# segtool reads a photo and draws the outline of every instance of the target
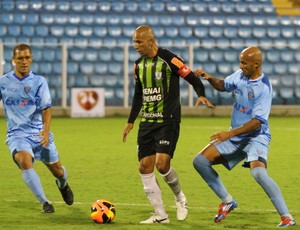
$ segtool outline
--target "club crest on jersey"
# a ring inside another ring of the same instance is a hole
[[[158,81],[159,80],[162,78],[162,72],[155,72],[155,77]]]
[[[254,93],[252,92],[248,92],[248,99],[251,100],[254,98]]]
[[[24,92],[28,94],[31,90],[31,87],[29,86],[24,86]]]

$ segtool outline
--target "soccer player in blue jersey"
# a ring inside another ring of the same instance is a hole
[[[46,197],[39,178],[33,167],[34,161],[38,160],[42,161],[56,178],[56,183],[66,204],[73,205],[73,193],[67,182],[68,175],[66,169],[61,164],[57,150],[53,139],[53,135],[50,130],[51,118],[51,99],[48,85],[45,78],[32,72],[30,69],[33,58],[30,46],[26,44],[19,44],[14,47],[12,61],[15,67],[15,69],[0,78],[0,99],[3,103],[7,125],[7,138],[6,142],[12,155],[13,159],[22,172],[23,180],[42,205],[43,213],[54,213],[54,207]]]
[[[278,226],[292,226],[296,224],[287,207],[279,187],[274,180],[270,178],[267,172],[267,158],[271,136],[268,121],[272,100],[272,87],[268,78],[262,71],[262,54],[259,48],[255,47],[248,47],[241,52],[240,57],[240,69],[224,79],[220,79],[213,76],[200,69],[195,70],[195,74],[201,76],[205,79],[217,90],[223,92],[225,91],[234,93],[235,99],[232,110],[231,121],[231,128],[227,131],[222,131],[214,134],[210,137],[211,141],[200,153],[196,155],[193,161],[194,167],[209,186],[222,201],[219,207],[218,213],[213,220],[217,223],[224,219],[228,213],[237,207],[237,202],[228,192],[217,173],[212,167],[212,165],[223,164],[229,171],[243,160],[245,160],[244,167],[249,167],[251,174],[257,182],[264,190],[269,197],[281,217],[281,221]]]
[[[192,85],[198,96],[196,105],[205,104],[209,107],[214,107],[205,96],[205,92],[204,87],[201,81],[185,63],[179,56],[166,49],[159,47],[156,43],[152,28],[146,25],[142,25],[137,28],[134,33],[133,40],[136,51],[140,53],[141,57],[134,63],[135,92],[130,115],[123,131],[123,141],[125,141],[128,134],[132,129],[135,121],[141,109],[142,113],[138,136],[138,150],[139,170],[144,190],[155,212],[151,217],[139,223],[143,224],[164,223],[169,223],[169,218],[164,207],[160,188],[155,177],[154,169],[156,168],[165,181],[169,186],[174,194],[177,210],[177,219],[181,221],[185,220],[188,214],[187,201],[186,197],[182,190],[177,174],[171,163],[179,136],[181,113],[179,80],[184,79]]]

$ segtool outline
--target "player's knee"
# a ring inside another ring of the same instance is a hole
[[[261,182],[264,178],[268,177],[268,175],[266,169],[262,167],[257,167],[255,168],[254,168],[250,171],[252,176],[253,176],[253,177],[257,182]]]

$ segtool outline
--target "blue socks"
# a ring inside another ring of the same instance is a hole
[[[206,182],[219,198],[223,201],[227,199],[228,198],[229,194],[220,179],[218,174],[217,173],[212,167],[210,161],[208,161],[205,157],[200,154],[197,154],[194,159],[193,162],[194,167],[196,170],[202,177]]]
[[[282,216],[285,215],[289,215],[289,212],[281,192],[278,186],[275,181],[271,178],[269,176],[266,169],[262,167],[257,167],[251,170],[252,177],[253,176],[254,177],[258,184],[262,185],[261,186],[269,197],[280,215]]]
[[[48,202],[48,201],[44,193],[39,177],[33,168],[30,169],[22,171],[22,176],[25,183],[34,194],[41,203]]]

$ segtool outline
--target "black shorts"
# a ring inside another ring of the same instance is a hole
[[[138,137],[138,156],[139,162],[143,158],[147,156],[153,155],[157,153],[164,153],[168,154],[173,157],[176,146],[179,136],[180,129],[180,125],[178,122],[168,123],[159,123],[141,122],[139,126]]]

